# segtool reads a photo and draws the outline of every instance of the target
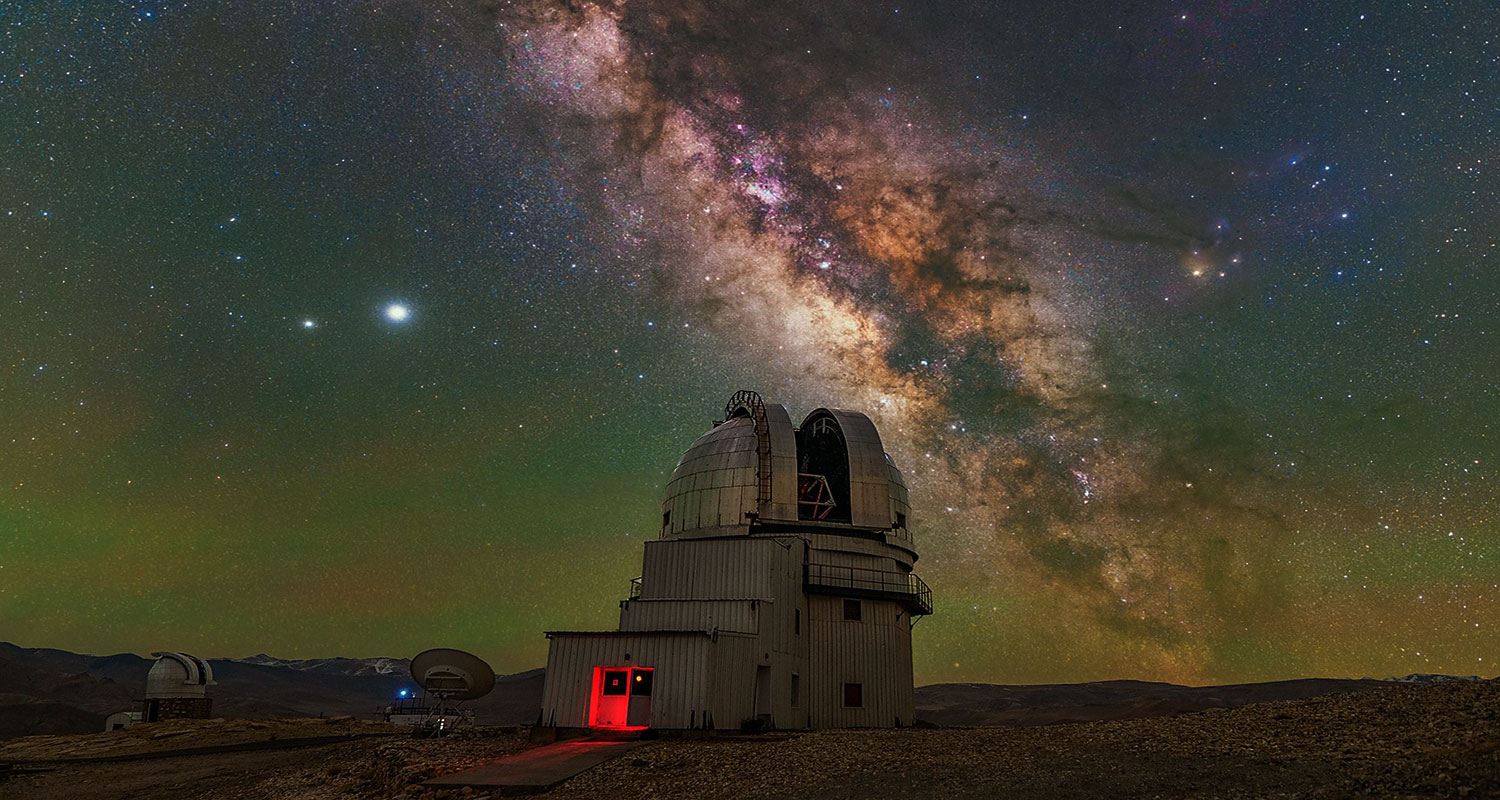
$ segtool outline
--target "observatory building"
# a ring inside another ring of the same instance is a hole
[[[930,590],[911,570],[918,556],[908,526],[908,491],[869,417],[857,411],[819,408],[794,427],[784,405],[765,403],[757,393],[742,390],[728,402],[721,421],[692,444],[674,470],[666,488],[659,539],[645,543],[642,576],[631,582],[629,598],[620,602],[619,630],[603,632],[551,632],[540,722],[550,727],[640,729],[888,727],[913,724],[914,716],[911,627],[917,617],[932,613]]]
[[[175,718],[207,719],[210,715],[213,700],[206,696],[207,687],[215,684],[211,667],[207,661],[188,654],[173,652],[158,652],[152,654],[157,659],[148,672],[145,697],[139,722],[151,722]]]
[[[142,712],[138,711],[121,711],[110,714],[105,721],[105,732],[119,730],[139,722],[142,720]]]

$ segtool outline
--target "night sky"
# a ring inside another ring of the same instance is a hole
[[[820,405],[866,410],[913,489],[913,529],[938,612],[913,630],[917,680],[1019,683],[1134,678],[1203,683],[1303,677],[1500,672],[1500,429],[1500,8],[1493,3],[1138,2],[500,2],[0,2],[0,640],[95,653],[179,649],[205,656],[405,656],[434,645],[473,649],[504,673],[543,665],[546,629],[613,627],[675,461],[742,387],[788,405],[795,420]]]

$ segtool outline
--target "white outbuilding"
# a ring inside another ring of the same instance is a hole
[[[930,590],[912,571],[917,555],[910,531],[907,488],[870,419],[859,411],[819,408],[794,427],[786,408],[743,390],[728,401],[724,418],[689,447],[670,477],[663,503],[659,538],[645,544],[642,572],[621,604],[619,630],[598,632],[552,631],[542,704],[542,725],[560,728],[637,729],[900,727],[914,722],[911,627],[918,616],[933,613]]]
[[[142,712],[138,711],[120,711],[109,715],[105,721],[105,732],[113,731],[122,729],[139,722],[142,720]]]

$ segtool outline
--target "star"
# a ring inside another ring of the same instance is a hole
[[[409,307],[400,303],[392,303],[387,305],[384,311],[386,318],[392,322],[403,323],[409,319],[411,313]]]

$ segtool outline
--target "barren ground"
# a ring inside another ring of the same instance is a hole
[[[1097,797],[1500,797],[1500,681],[1411,686],[1151,719],[1035,727],[826,731],[778,738],[660,741],[569,780],[540,798],[730,798]],[[112,763],[49,764],[55,771],[14,777],[0,785],[0,797],[70,800],[141,797],[359,799],[409,797],[456,797],[413,787],[427,776],[459,770],[526,746],[518,731],[491,729],[441,741],[380,737],[302,749],[223,753]],[[44,753],[36,738],[22,741],[33,759]],[[54,749],[77,748],[77,742],[53,743]]]
[[[103,733],[64,735],[43,735],[0,741],[0,761],[22,761],[42,759],[78,759],[137,755],[193,748],[232,746],[274,741],[345,736],[359,736],[395,733],[402,729],[390,724],[342,716],[326,719],[283,719],[249,720],[240,719],[170,720]]]

